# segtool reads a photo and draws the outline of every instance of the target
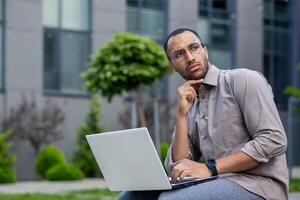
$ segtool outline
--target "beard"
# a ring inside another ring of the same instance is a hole
[[[188,81],[189,80],[195,80],[204,79],[208,71],[209,67],[209,62],[207,58],[204,62],[203,69],[202,68],[201,72],[197,71],[195,73],[187,74],[183,72],[179,72],[182,77],[186,80]]]

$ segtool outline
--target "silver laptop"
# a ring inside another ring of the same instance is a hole
[[[108,187],[112,191],[129,191],[152,190],[167,190],[184,187],[198,183],[207,181],[217,178],[215,177],[211,177],[204,179],[191,179],[189,178],[181,182],[171,183],[165,171],[148,132],[147,128],[137,128],[135,129],[130,129],[112,132],[87,135],[87,140],[90,146],[94,156],[100,168]]]

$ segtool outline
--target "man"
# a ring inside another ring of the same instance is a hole
[[[173,180],[180,180],[187,176],[202,178],[219,174],[220,178],[209,182],[199,184],[178,190],[174,190],[161,193],[157,192],[123,193],[121,197],[132,197],[129,199],[137,199],[144,195],[151,199],[183,199],[187,200],[206,199],[281,199],[288,199],[288,176],[285,153],[287,145],[286,136],[275,105],[271,88],[260,73],[246,69],[220,70],[209,62],[208,51],[195,31],[188,29],[177,29],[170,34],[166,40],[164,47],[171,66],[187,81],[177,89],[178,99],[178,105],[176,117],[176,127],[166,161],[166,168]],[[201,156],[206,163],[199,163]]]

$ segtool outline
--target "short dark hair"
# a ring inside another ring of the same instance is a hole
[[[168,54],[168,42],[170,39],[171,38],[186,31],[192,32],[197,38],[199,38],[200,41],[202,46],[204,47],[205,46],[202,41],[200,37],[197,32],[191,29],[187,28],[177,28],[177,29],[170,33],[165,40],[164,44],[164,48],[166,55],[170,62],[170,58]]]

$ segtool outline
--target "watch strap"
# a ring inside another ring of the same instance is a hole
[[[213,159],[208,160],[206,161],[206,165],[211,173],[212,176],[214,176],[218,175],[218,172],[216,166],[216,161]]]

